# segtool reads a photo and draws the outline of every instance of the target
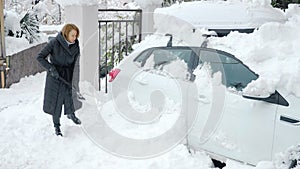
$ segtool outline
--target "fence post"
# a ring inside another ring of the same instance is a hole
[[[90,82],[97,90],[99,86],[99,82],[98,80],[99,76],[98,67],[99,44],[98,19],[98,4],[93,5],[89,4],[90,5],[84,5],[79,5],[65,6],[65,15],[66,23],[71,23],[75,24],[79,27],[80,31],[80,35],[79,39],[81,52],[80,59],[80,81],[85,81]]]
[[[5,38],[4,29],[4,15],[3,11],[4,7],[4,1],[2,0],[0,0],[0,88],[5,88],[6,86],[6,75],[8,68],[8,66],[6,62],[10,58],[6,58]]]
[[[6,76],[5,71],[6,73],[5,68],[5,64],[4,66],[5,61],[4,60],[0,60],[0,88],[5,88],[6,86]]]

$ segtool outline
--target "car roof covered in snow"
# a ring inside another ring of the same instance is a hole
[[[196,28],[219,29],[251,29],[260,27],[263,24],[267,22],[282,22],[286,21],[286,19],[283,11],[274,8],[268,4],[263,5],[246,2],[236,2],[220,1],[216,2],[208,1],[200,1],[196,2],[184,2],[180,4],[175,4],[170,7],[166,8],[159,8],[155,10],[156,15],[157,14],[167,15],[184,21],[192,25]]]

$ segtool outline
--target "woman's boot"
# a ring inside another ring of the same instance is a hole
[[[54,128],[55,126],[55,134],[58,136],[63,136],[60,129],[59,125],[55,125]]]
[[[81,124],[81,121],[76,117],[74,113],[70,113],[72,114],[69,114],[68,113],[67,118],[71,119],[74,123],[78,125]]]

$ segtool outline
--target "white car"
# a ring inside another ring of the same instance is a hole
[[[285,17],[284,12],[278,9],[273,8],[270,4],[263,4],[263,1],[259,1],[255,2],[251,1],[195,1],[191,2],[187,2],[169,7],[165,8],[159,8],[155,10],[154,15],[155,25],[159,30],[161,25],[165,25],[156,23],[163,23],[167,22],[171,24],[176,22],[188,24],[198,29],[206,28],[206,29],[217,32],[218,36],[224,36],[228,34],[232,31],[237,31],[245,33],[250,33],[264,24],[268,22],[277,22],[282,23],[287,20]]]
[[[187,135],[187,143],[190,148],[196,150],[204,150],[213,158],[219,160],[232,159],[253,165],[256,165],[259,161],[272,160],[275,154],[283,151],[290,146],[300,143],[300,114],[300,100],[293,96],[277,91],[269,96],[251,96],[243,94],[243,89],[252,81],[257,79],[258,75],[250,69],[238,59],[232,55],[223,51],[206,48],[177,46],[175,47],[153,47],[145,50],[137,54],[132,54],[110,73],[110,93],[116,98],[118,94],[128,91],[133,92],[136,100],[142,104],[146,104],[150,102],[156,102],[150,96],[154,90],[159,90],[166,96],[180,102],[184,102],[183,107],[186,115]],[[132,121],[138,121],[142,123],[153,122],[148,119],[142,122],[138,117]]]

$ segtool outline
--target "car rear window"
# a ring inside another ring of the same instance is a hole
[[[164,65],[171,63],[173,61],[177,60],[181,60],[185,62],[188,65],[190,61],[193,51],[190,49],[177,49],[169,48],[171,49],[165,48],[167,49],[163,49],[157,48],[159,49],[147,50],[143,52],[133,60],[136,62],[140,63],[140,66],[143,67],[146,65],[147,67],[151,67],[156,68],[157,66]]]

